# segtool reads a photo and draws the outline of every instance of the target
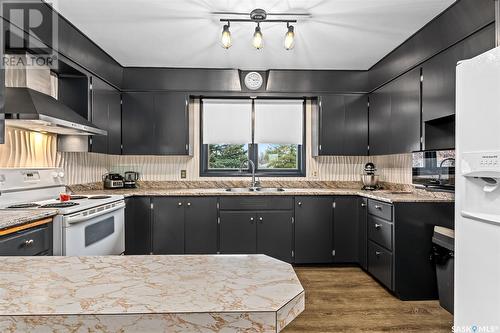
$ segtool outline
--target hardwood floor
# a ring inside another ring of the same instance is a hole
[[[340,268],[295,267],[297,274],[306,292],[306,308],[304,312],[282,331],[287,333],[302,332],[312,333],[317,332],[444,332],[450,333],[453,320],[453,316],[440,307],[438,301],[413,301],[403,302],[394,297],[367,274],[358,268],[344,267]]]

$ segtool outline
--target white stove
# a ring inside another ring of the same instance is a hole
[[[124,212],[125,204],[123,195],[96,195],[90,196],[72,195],[69,201],[62,202],[58,198],[61,193],[66,193],[65,176],[63,169],[0,169],[0,209],[56,209],[58,214],[54,219],[54,250],[54,255],[78,256],[91,255],[117,255],[124,252]]]

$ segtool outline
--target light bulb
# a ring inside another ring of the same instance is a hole
[[[231,47],[232,45],[231,32],[230,34],[229,27],[229,23],[226,25],[224,25],[221,37],[221,43],[223,48],[227,49]]]
[[[259,25],[256,26],[255,33],[254,33],[252,42],[253,46],[257,49],[262,49],[263,47],[263,36]]]
[[[294,42],[294,27],[290,25],[288,27],[288,31],[286,32],[284,42],[284,46],[286,50],[289,50],[293,48],[295,43]]]

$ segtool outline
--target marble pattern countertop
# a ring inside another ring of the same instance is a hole
[[[2,270],[0,274],[0,330],[17,332],[35,325],[37,329],[57,324],[69,330],[79,323],[91,331],[94,325],[113,327],[114,332],[117,327],[126,332],[138,332],[152,325],[159,331],[168,327],[173,332],[204,331],[218,331],[223,328],[238,326],[242,331],[257,326],[256,332],[277,332],[304,310],[304,290],[291,265],[264,255],[185,255],[181,256],[117,256],[95,257],[18,257],[2,258]]]
[[[112,190],[104,189],[92,189],[75,187],[73,190],[77,194],[87,195],[104,194],[120,194],[126,197],[137,196],[249,196],[266,196],[287,195],[291,196],[312,195],[355,195],[365,197],[390,203],[403,202],[454,202],[453,194],[440,192],[429,192],[422,190],[389,190],[365,191],[354,188],[287,188],[283,191],[263,192],[229,192],[224,188],[169,188],[147,187],[139,187],[135,189],[116,189]]]
[[[32,222],[46,218],[52,217],[56,215],[58,211],[53,209],[30,209],[21,210],[7,209],[0,209],[0,230],[9,228],[28,223]]]

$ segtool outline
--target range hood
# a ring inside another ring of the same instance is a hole
[[[70,108],[58,101],[53,97],[29,88],[20,88],[7,87],[5,90],[5,114],[6,124],[12,126],[40,132],[45,132],[66,135],[107,135],[107,132],[98,128]]]
[[[5,55],[15,59],[6,64],[15,63],[15,66],[5,66],[5,105],[4,109],[6,125],[34,131],[60,134],[85,136],[92,135],[107,135],[106,131],[98,128],[85,118],[69,107],[57,100],[58,91],[57,80],[52,76],[49,68],[44,66],[28,67],[23,64],[28,63],[28,55]]]

